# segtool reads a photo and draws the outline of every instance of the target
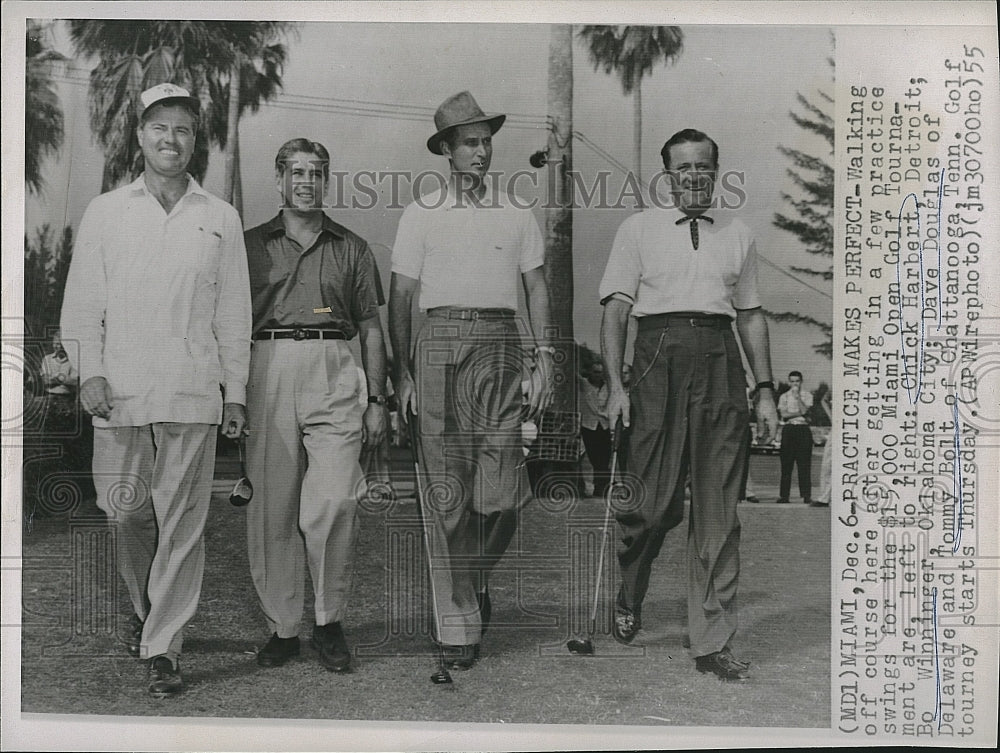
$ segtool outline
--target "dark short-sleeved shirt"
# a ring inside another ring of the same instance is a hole
[[[280,212],[275,218],[245,232],[252,300],[254,334],[263,329],[300,327],[338,329],[350,340],[357,334],[359,322],[376,315],[385,300],[376,261],[367,243],[359,236],[324,215],[322,229],[310,248],[304,249],[286,234]],[[328,312],[314,310],[329,308]]]

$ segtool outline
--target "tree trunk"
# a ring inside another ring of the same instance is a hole
[[[574,281],[572,251],[572,201],[569,172],[572,168],[572,114],[573,92],[572,51],[572,26],[567,24],[551,25],[548,67],[548,102],[552,128],[548,140],[550,199],[546,208],[545,275],[550,300],[551,322],[555,331],[550,339],[557,351],[553,359],[554,399],[550,410],[542,421],[538,447],[542,473],[535,490],[538,496],[548,496],[574,479],[579,428],[576,395],[576,353],[573,328]]]
[[[235,171],[237,163],[236,152],[238,148],[238,136],[240,93],[241,61],[240,55],[237,54],[233,66],[230,77],[226,143],[223,200],[229,203],[233,203],[234,181]]]
[[[233,173],[233,199],[232,204],[242,219],[243,213],[243,202],[241,172],[241,165],[239,141],[239,133],[237,129],[235,137]]]
[[[556,359],[556,393],[553,408],[557,410],[573,410],[575,405],[575,390],[573,314],[574,284],[572,250],[572,202],[569,173],[572,168],[572,147],[571,143],[573,92],[572,53],[572,25],[560,24],[551,27],[548,69],[548,98],[552,127],[548,141],[548,158],[550,165],[550,180],[555,180],[555,205],[546,209],[545,275],[550,299],[552,323],[559,333],[555,343],[561,357]]]
[[[633,127],[634,138],[633,149],[633,162],[636,180],[642,185],[642,107],[641,84],[641,75],[636,81],[633,96],[633,106],[634,110]]]

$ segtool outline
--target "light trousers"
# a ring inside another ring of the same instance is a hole
[[[350,589],[358,495],[365,493],[359,458],[362,441],[362,406],[358,403],[359,375],[347,343],[340,340],[286,340],[254,342],[247,393],[249,433],[247,444],[248,475],[254,487],[254,497],[247,507],[248,556],[253,580],[269,630],[284,638],[298,636],[304,608],[304,575],[308,565],[315,597],[314,614],[317,626],[342,620]]]
[[[93,468],[97,502],[116,529],[117,566],[136,613],[144,622],[139,655],[146,658],[163,654],[175,659],[181,654],[184,625],[194,616],[199,600],[205,561],[203,533],[210,503],[218,426],[205,424],[157,423],[135,427],[95,428]]]

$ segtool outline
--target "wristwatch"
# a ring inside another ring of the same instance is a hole
[[[382,395],[373,396],[369,395],[367,401],[370,405],[371,404],[387,405],[387,400],[386,396]]]
[[[755,389],[759,390],[763,388],[768,388],[774,391],[775,387],[773,381],[768,380],[762,381],[757,383]]]

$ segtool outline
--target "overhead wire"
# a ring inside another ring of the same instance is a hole
[[[436,109],[429,106],[404,103],[396,103],[327,96],[289,93],[281,92],[275,99],[262,102],[260,106],[293,111],[320,113],[335,113],[360,117],[371,117],[404,122],[426,122]],[[505,126],[521,130],[553,129],[552,117],[522,113],[508,113]],[[630,172],[629,168],[581,130],[574,129],[570,135],[627,176]],[[54,81],[75,85],[89,85],[89,70],[72,64],[66,64],[66,74],[52,75]],[[758,252],[758,258],[782,274],[809,289],[832,300],[832,294],[814,286],[778,265]],[[644,193],[648,193],[647,187],[639,184]]]

